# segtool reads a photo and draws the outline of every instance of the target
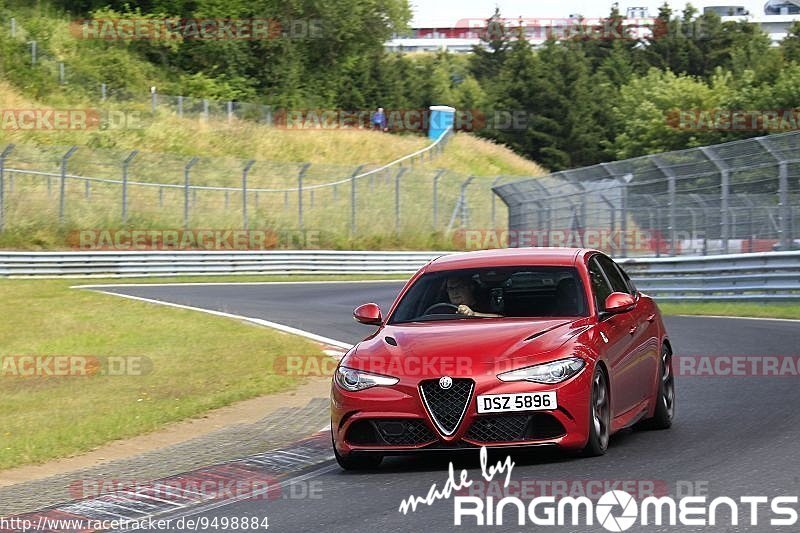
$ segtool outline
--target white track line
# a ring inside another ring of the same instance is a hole
[[[261,319],[185,305],[153,299],[112,292],[108,291],[95,291],[100,293],[140,301],[182,309],[197,311],[216,316],[241,320],[278,330],[283,332],[300,336],[319,342],[324,343],[344,349],[349,349],[353,346],[347,343],[289,326]]]
[[[312,284],[368,283],[405,283],[406,279],[379,279],[377,280],[338,280],[324,281],[320,280],[310,281],[281,281],[249,282],[184,282],[162,283],[147,283],[131,284],[133,283],[111,284],[76,285],[69,288],[85,288],[89,289],[102,288],[138,287],[145,286],[154,287],[177,286],[213,286],[236,285],[281,285]]]

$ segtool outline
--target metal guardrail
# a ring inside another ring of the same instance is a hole
[[[419,251],[415,252],[334,251],[318,250],[273,250],[269,251],[213,251],[179,252],[168,251],[136,252],[103,251],[91,252],[0,252],[0,277],[31,278],[122,278],[219,275],[338,274],[411,274],[431,259],[450,252]],[[715,301],[738,300],[763,301],[800,300],[800,251],[691,257],[623,259],[619,261],[640,289],[662,301]]]
[[[662,301],[732,301],[739,300],[762,301],[800,300],[800,251],[773,252],[692,257],[646,258],[618,260],[641,290]]]

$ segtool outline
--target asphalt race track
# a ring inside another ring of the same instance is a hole
[[[677,412],[674,427],[664,432],[626,431],[613,437],[607,455],[592,459],[577,458],[553,452],[535,451],[515,454],[512,483],[545,483],[539,487],[593,480],[605,482],[624,481],[666,488],[668,494],[688,495],[676,490],[690,486],[711,497],[727,496],[736,500],[742,496],[797,496],[800,492],[800,382],[798,376],[717,377],[677,376]],[[487,530],[471,526],[453,527],[453,501],[441,500],[407,515],[397,512],[401,501],[410,495],[425,496],[433,483],[444,484],[449,460],[454,459],[456,468],[469,468],[472,480],[481,478],[477,455],[388,458],[376,473],[345,473],[328,462],[310,473],[321,488],[321,498],[234,502],[205,515],[268,517],[271,531],[406,531]],[[104,290],[270,320],[352,344],[371,332],[370,327],[355,323],[350,313],[357,304],[374,301],[386,312],[401,283],[354,283],[250,285],[140,286]],[[800,322],[712,318],[666,317],[666,323],[677,356],[696,355],[799,356]],[[797,531],[798,525],[780,528],[768,525],[769,511],[766,507],[759,515],[761,524],[732,526],[727,510],[720,513],[720,524],[710,531]],[[492,526],[489,530],[518,531],[606,531],[597,522],[592,526],[549,527],[523,526]],[[635,526],[628,531],[702,531],[701,526]],[[510,492],[526,501],[539,494],[526,495]],[[492,462],[505,457],[492,455]]]

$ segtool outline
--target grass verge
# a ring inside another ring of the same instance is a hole
[[[4,356],[0,382],[0,409],[3,413],[0,444],[0,469],[42,462],[86,451],[107,442],[153,431],[168,423],[192,417],[240,400],[281,391],[299,384],[297,377],[273,374],[275,357],[290,354],[319,354],[319,347],[305,339],[227,319],[185,310],[167,308],[92,292],[68,289],[76,280],[0,280],[0,340],[0,356]],[[11,355],[135,356],[145,358],[153,369],[144,375],[60,377],[21,377],[13,375],[19,370]]]
[[[800,304],[794,303],[774,303],[768,304],[750,303],[707,302],[709,303],[659,303],[659,307],[664,315],[710,315],[740,317],[771,318],[800,319]]]

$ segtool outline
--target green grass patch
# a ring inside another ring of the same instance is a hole
[[[140,356],[152,362],[152,371],[145,375],[61,377],[16,377],[0,374],[0,409],[3,413],[0,443],[0,469],[41,462],[85,451],[111,441],[154,431],[168,423],[185,419],[241,400],[286,390],[300,383],[297,377],[273,374],[272,365],[276,356],[290,354],[319,354],[318,346],[305,339],[225,318],[113,297],[95,292],[69,289],[76,280],[0,280],[0,340],[0,356],[31,355]]]
[[[774,318],[800,319],[800,304],[772,303],[768,304],[754,303],[707,302],[709,303],[659,303],[659,307],[664,315],[711,315],[741,317]]]

